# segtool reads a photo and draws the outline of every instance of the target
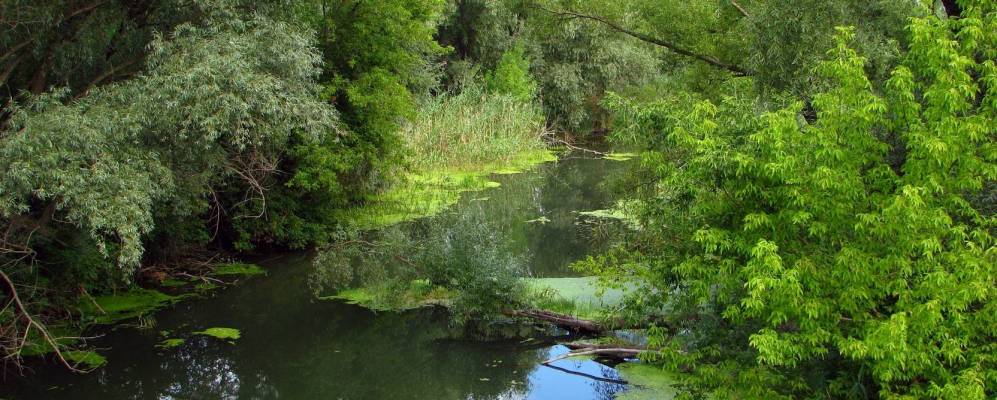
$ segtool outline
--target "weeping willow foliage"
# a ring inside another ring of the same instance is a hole
[[[146,72],[133,79],[95,89],[93,93],[77,101],[64,103],[64,91],[40,96],[13,110],[9,128],[0,140],[0,215],[29,236],[32,225],[68,224],[88,233],[107,256],[113,256],[124,271],[129,271],[141,261],[144,236],[155,228],[154,209],[162,209],[179,219],[205,211],[212,188],[232,184],[253,192],[258,184],[244,163],[277,158],[292,132],[314,141],[336,134],[336,112],[317,98],[314,81],[319,71],[320,56],[310,47],[310,36],[278,22],[258,17],[242,20],[228,15],[201,25],[183,24],[167,37],[158,37],[151,43]],[[115,254],[108,254],[109,245],[114,244]]]
[[[879,92],[867,76],[868,61],[854,49],[855,29],[839,29],[834,46],[815,70],[821,84],[811,99],[816,119],[804,119],[802,104],[758,115],[749,82],[729,82],[720,101],[683,102],[679,99],[640,104],[617,97],[611,104],[625,130],[618,136],[644,145],[641,176],[654,182],[640,195],[642,230],[604,262],[588,265],[609,279],[631,281],[644,288],[628,303],[632,306],[670,304],[674,310],[670,329],[653,329],[651,345],[664,350],[655,360],[679,371],[690,395],[709,393],[714,398],[916,398],[983,399],[997,395],[997,247],[992,235],[996,220],[970,203],[997,174],[997,6],[991,1],[964,1],[961,18],[914,18],[908,26],[909,45]]]

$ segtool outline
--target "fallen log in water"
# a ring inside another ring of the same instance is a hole
[[[548,322],[558,327],[579,333],[590,334],[598,334],[608,330],[603,325],[595,321],[582,319],[563,314],[540,310],[515,310],[505,312],[506,315],[517,317],[524,317],[542,321]]]
[[[642,321],[633,322],[622,319],[611,320],[607,322],[601,322],[574,317],[566,314],[562,314],[554,312],[534,309],[535,310],[520,310],[504,311],[504,315],[515,317],[523,317],[550,323],[556,326],[576,333],[594,335],[602,334],[608,331],[627,329],[645,329],[652,326],[666,327],[670,331],[675,331],[675,328],[669,325],[664,319],[659,316],[649,316],[646,320]]]
[[[560,343],[571,350],[567,353],[547,360],[541,364],[547,364],[556,361],[576,356],[591,355],[604,358],[616,359],[622,361],[635,358],[641,354],[660,354],[659,350],[651,350],[643,345],[620,343],[612,343],[606,344],[579,342]]]
[[[549,364],[556,361],[572,357],[588,355],[618,359],[622,360],[635,358],[641,353],[647,351],[638,349],[622,347],[616,347],[614,348],[594,348],[573,350],[561,355],[542,362],[542,364]]]

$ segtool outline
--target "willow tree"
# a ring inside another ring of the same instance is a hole
[[[98,286],[103,282],[126,282],[143,259],[146,241],[154,230],[166,225],[187,223],[204,230],[210,210],[230,210],[232,218],[261,218],[267,212],[269,189],[292,134],[310,143],[339,135],[336,110],[319,100],[316,79],[320,71],[321,57],[312,45],[312,37],[289,25],[257,15],[237,14],[233,8],[208,6],[202,9],[203,21],[180,25],[167,35],[154,37],[144,58],[144,71],[128,80],[89,89],[89,94],[72,101],[68,88],[26,98],[11,106],[9,126],[0,133],[0,225],[4,232],[0,246],[0,272],[6,305],[17,296],[18,280],[38,276],[51,280],[52,288]],[[18,355],[28,331],[41,329],[32,323],[27,297],[15,307],[4,307],[0,318],[3,356]]]
[[[634,282],[641,287],[629,304],[637,310],[667,305],[671,308],[669,329],[652,330],[652,345],[662,350],[660,361],[684,373],[679,376],[694,394],[712,393],[716,398],[917,398],[982,399],[997,396],[997,243],[992,235],[997,220],[970,202],[997,173],[997,4],[990,1],[962,1],[959,18],[929,17],[913,19],[908,26],[908,46],[879,92],[869,79],[868,61],[854,49],[855,29],[839,29],[834,46],[815,71],[820,87],[812,97],[813,121],[803,117],[803,104],[755,116],[752,98],[735,89],[751,82],[730,85],[721,102],[659,102],[641,105],[619,98],[614,103],[626,136],[650,147],[643,157],[642,231],[621,252],[625,261],[598,266],[608,279]]]

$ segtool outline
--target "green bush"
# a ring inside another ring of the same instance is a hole
[[[537,89],[537,85],[530,75],[529,68],[529,62],[526,57],[524,47],[516,46],[503,54],[494,70],[485,76],[485,87],[488,92],[507,95],[521,101],[528,102],[532,100]]]

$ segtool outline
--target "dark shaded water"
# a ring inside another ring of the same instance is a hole
[[[118,328],[94,342],[109,361],[105,367],[86,375],[72,375],[51,364],[37,367],[27,380],[5,382],[0,398],[40,399],[609,399],[626,387],[611,381],[619,377],[614,369],[589,360],[556,362],[557,370],[538,363],[566,351],[563,347],[535,340],[480,342],[453,338],[445,313],[428,309],[404,313],[374,313],[355,306],[315,299],[307,284],[310,256],[302,254],[265,261],[269,274],[223,289],[209,298],[187,301],[158,313],[151,329]],[[607,207],[612,201],[604,182],[623,167],[618,162],[580,158],[567,158],[529,173],[497,177],[503,187],[469,194],[456,209],[475,209],[503,222],[504,232],[521,252],[529,255],[530,270],[537,276],[570,276],[567,265],[591,252],[599,244],[588,225],[580,221],[576,212]],[[209,327],[239,328],[243,336],[234,344],[190,334]],[[163,339],[162,332],[188,339],[181,347],[160,350],[153,346]]]

